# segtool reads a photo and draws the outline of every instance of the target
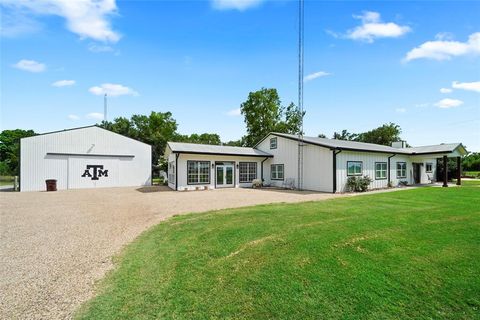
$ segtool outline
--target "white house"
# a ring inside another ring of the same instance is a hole
[[[465,148],[459,143],[407,148],[403,141],[390,146],[305,136],[299,144],[299,136],[280,133],[270,133],[253,148],[221,146],[168,142],[165,155],[168,160],[169,187],[175,190],[192,190],[228,187],[249,187],[253,179],[262,179],[266,185],[276,186],[297,185],[299,174],[302,174],[302,189],[325,192],[344,192],[348,176],[369,176],[373,181],[369,187],[373,189],[388,187],[389,181],[394,187],[402,182],[409,184],[424,184],[436,181],[437,158],[457,157],[458,175],[460,174],[460,157],[466,154]],[[298,170],[299,147],[303,155],[303,170]]]
[[[151,185],[151,146],[96,126],[90,126],[48,133],[21,139],[20,180],[20,191],[36,191],[45,190],[45,179],[57,179],[57,189],[67,189]]]

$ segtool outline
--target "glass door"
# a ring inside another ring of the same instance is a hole
[[[218,164],[217,163],[215,173],[216,171],[216,187],[219,188],[230,187],[234,187],[234,165],[232,164]]]

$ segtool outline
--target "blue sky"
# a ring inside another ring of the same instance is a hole
[[[237,109],[250,92],[265,87],[276,87],[285,105],[297,99],[297,2],[291,1],[232,0],[190,1],[41,0],[30,1],[0,0],[2,8],[1,51],[1,129],[22,128],[42,132],[97,123],[102,116],[104,92],[109,94],[108,118],[171,110],[181,133],[217,132],[225,141],[240,138],[246,129]],[[332,134],[343,129],[359,132],[393,121],[403,128],[402,137],[414,146],[462,141],[470,151],[480,151],[480,2],[438,1],[405,2],[383,1],[366,2],[310,1],[305,2],[305,131],[307,135]]]

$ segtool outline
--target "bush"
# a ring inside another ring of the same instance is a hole
[[[252,188],[261,188],[263,183],[262,184],[262,180],[260,179],[254,179],[252,182]]]
[[[371,177],[366,176],[362,176],[364,177],[349,177],[347,180],[346,187],[347,191],[354,192],[363,192],[367,191],[368,187],[372,181]]]

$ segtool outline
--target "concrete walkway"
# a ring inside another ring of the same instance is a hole
[[[139,190],[132,188],[121,188],[74,190],[54,192],[28,192],[24,193],[10,192],[0,194],[1,219],[0,268],[0,319],[60,319],[71,318],[75,309],[94,294],[94,282],[101,278],[113,267],[111,257],[146,229],[175,214],[179,214],[270,203],[321,200],[352,195],[336,195],[325,193],[286,191],[282,190],[229,189],[205,191],[183,192],[168,191],[160,187],[150,187]]]

